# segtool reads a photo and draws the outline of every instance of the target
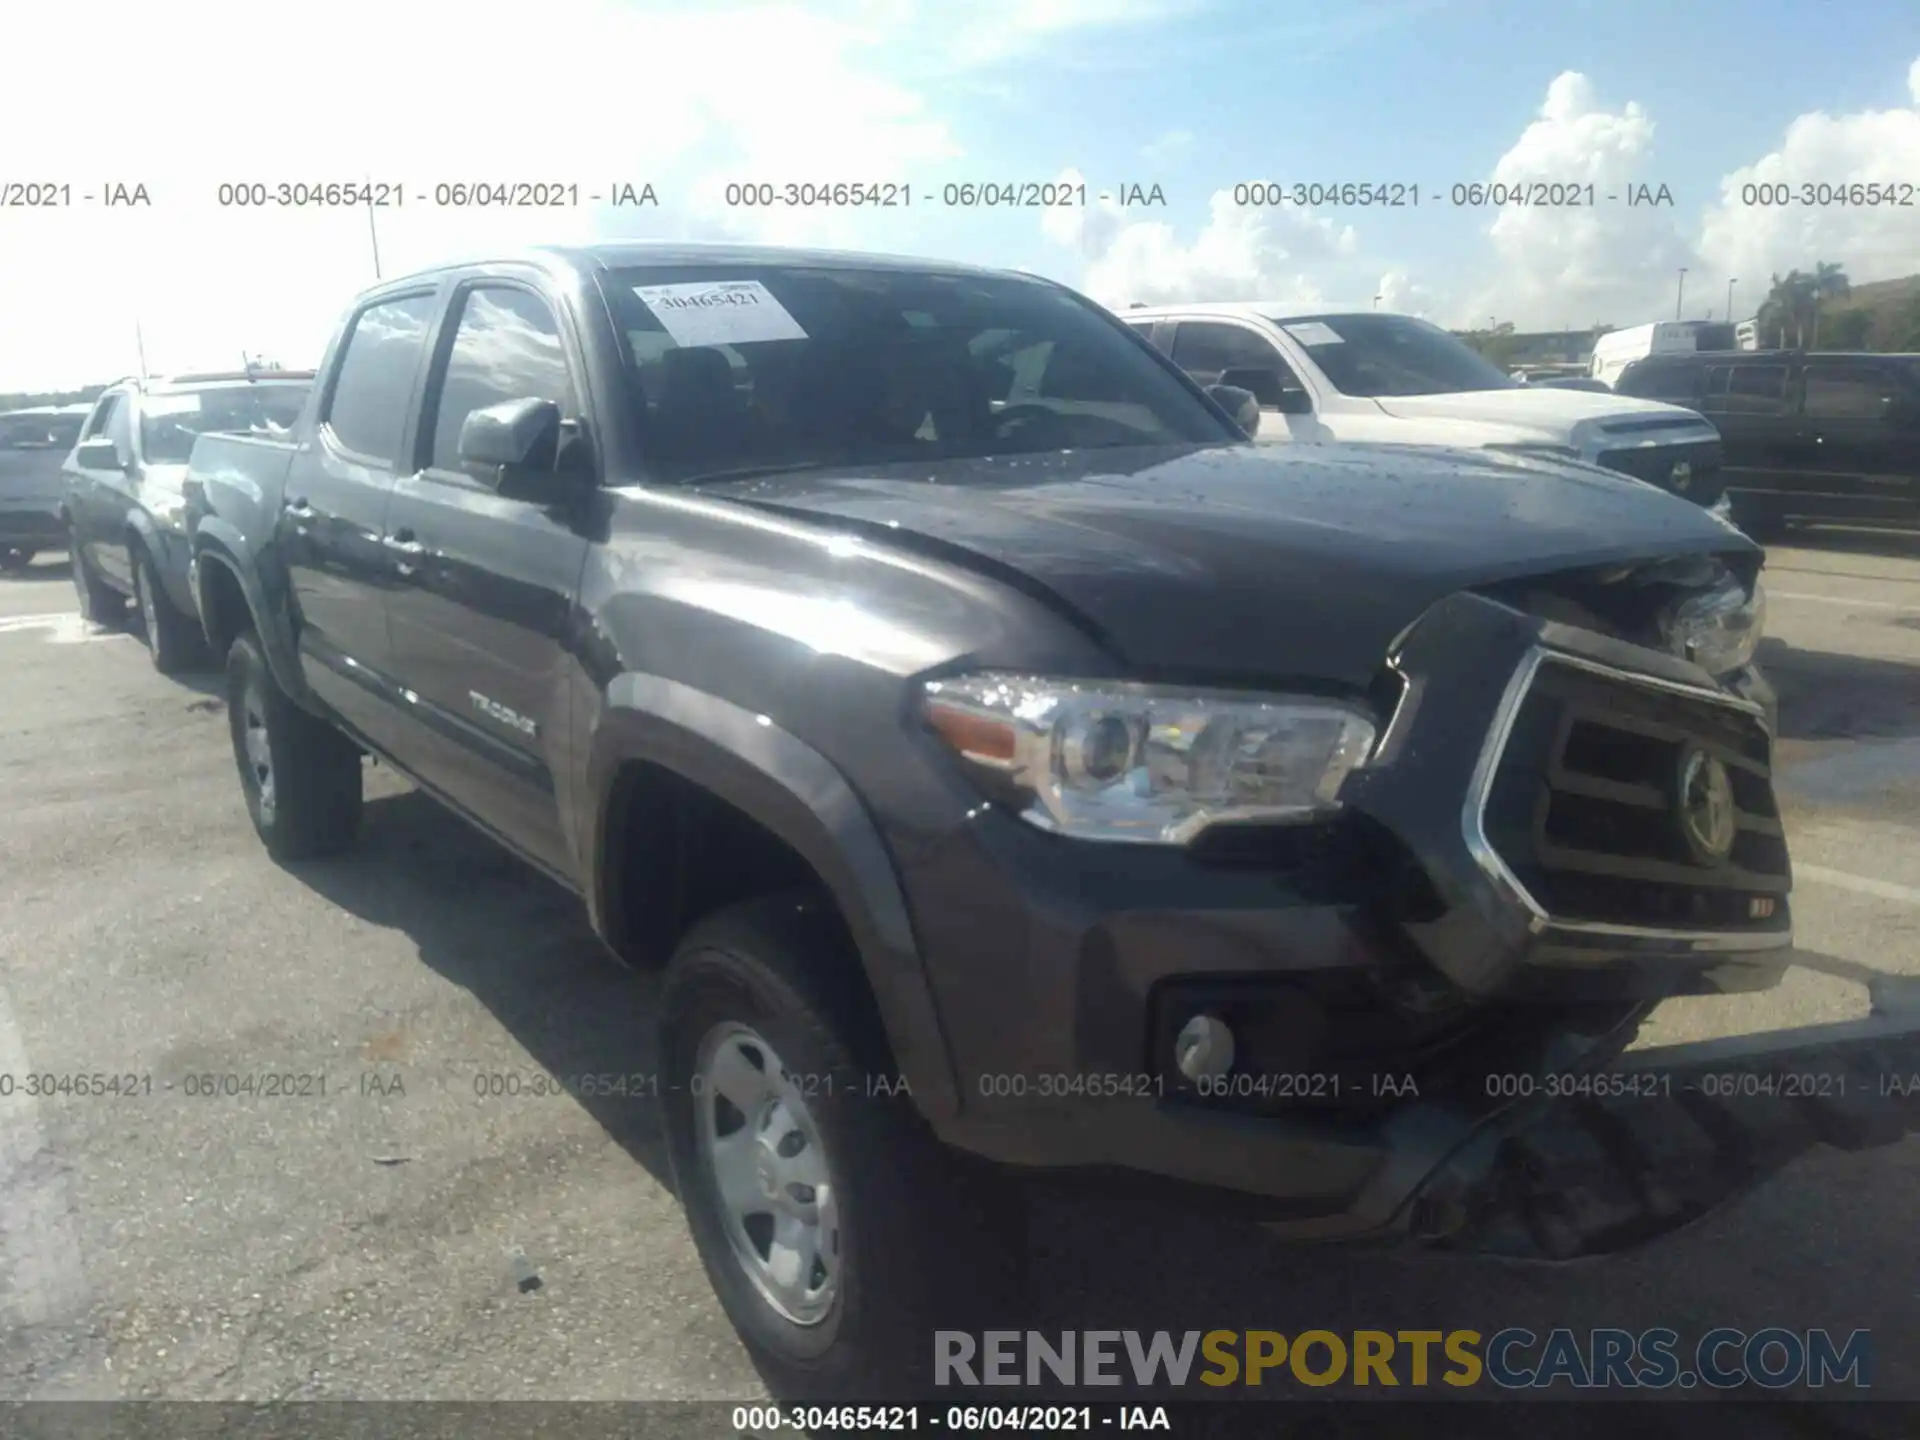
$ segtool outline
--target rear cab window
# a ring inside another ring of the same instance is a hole
[[[196,440],[206,433],[256,434],[276,438],[288,436],[304,405],[311,382],[262,380],[173,390],[144,396],[139,413],[141,458],[155,464],[187,464]]]

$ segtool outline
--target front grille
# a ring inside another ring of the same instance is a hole
[[[1555,920],[1698,931],[1772,932],[1786,928],[1790,867],[1770,774],[1771,742],[1760,719],[1728,706],[1595,673],[1549,657],[1542,662],[1518,711],[1486,798],[1482,826],[1487,841],[1538,904]],[[1729,780],[1736,814],[1732,848],[1723,860],[1704,859],[1683,828],[1679,790],[1686,757],[1697,750],[1720,762]]]
[[[1724,489],[1722,446],[1717,440],[1676,445],[1652,445],[1602,451],[1596,458],[1600,466],[1650,483],[1703,505],[1710,505],[1719,499]],[[1683,462],[1691,468],[1684,490],[1678,487],[1673,476],[1674,467]]]

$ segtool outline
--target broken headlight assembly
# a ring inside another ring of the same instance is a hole
[[[1354,705],[1320,697],[1267,695],[986,673],[929,682],[923,711],[933,731],[1006,797],[1030,824],[1081,839],[1183,845],[1213,825],[1307,821],[1335,811],[1341,783],[1371,752],[1377,731],[1371,714]]]
[[[1658,622],[1662,640],[1672,653],[1693,662],[1718,679],[1739,670],[1751,663],[1764,630],[1766,596],[1757,576],[1750,591],[1732,574],[1724,574],[1718,583],[1709,589],[1682,596],[1661,610]]]

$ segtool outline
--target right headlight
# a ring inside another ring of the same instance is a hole
[[[1354,706],[1318,697],[1272,696],[985,673],[928,683],[923,708],[931,728],[964,759],[1015,791],[1031,824],[1081,838],[1183,845],[1212,824],[1305,820],[1335,810],[1341,782],[1370,752],[1376,735],[1372,717]]]
[[[1671,652],[1696,664],[1718,678],[1749,665],[1763,634],[1766,609],[1764,591],[1757,576],[1750,593],[1731,575],[1715,588],[1683,597],[1668,607],[1659,620],[1662,634]]]

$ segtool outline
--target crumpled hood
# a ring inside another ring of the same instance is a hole
[[[776,475],[701,488],[702,493],[805,518],[844,522],[878,541],[931,552],[1042,586],[1076,612],[1135,673],[1368,683],[1397,635],[1432,603],[1458,590],[1509,578],[1674,553],[1752,551],[1752,543],[1692,504],[1590,468],[1482,452],[1343,444],[1109,450]]]

